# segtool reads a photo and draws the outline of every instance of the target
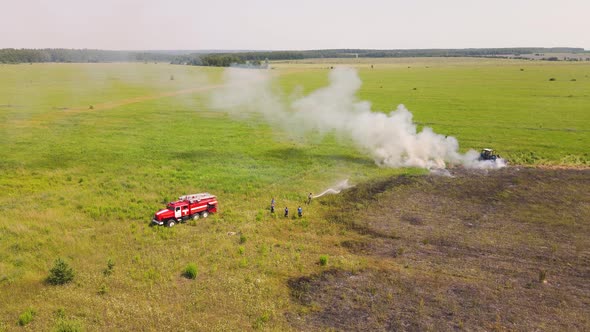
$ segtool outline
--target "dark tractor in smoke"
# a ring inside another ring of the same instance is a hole
[[[496,160],[501,158],[500,155],[495,154],[493,149],[490,149],[486,148],[482,150],[478,159],[480,161],[488,161],[486,160],[492,161],[496,161]]]

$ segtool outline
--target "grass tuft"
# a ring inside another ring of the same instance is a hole
[[[110,257],[107,262],[107,267],[103,272],[104,275],[107,276],[111,275],[113,272],[113,271],[115,264],[114,262]]]
[[[79,320],[75,319],[69,319],[62,318],[58,319],[55,325],[52,330],[54,332],[80,332],[84,331],[83,325],[82,324]]]
[[[61,307],[62,308],[58,308],[55,312],[55,316],[58,318],[64,318],[66,317],[66,313],[65,308]]]
[[[265,323],[267,323],[270,319],[270,313],[266,312],[261,315],[262,316],[257,317],[254,323],[253,324],[253,328],[256,329],[260,329],[264,327]]]
[[[108,293],[108,288],[106,284],[101,284],[97,293],[100,295],[104,295]]]
[[[183,272],[183,276],[188,279],[196,279],[198,273],[198,269],[196,264],[194,263],[188,263]]]
[[[18,325],[20,326],[24,326],[30,323],[34,318],[36,314],[36,311],[34,310],[35,309],[29,308],[19,316],[18,321]]]

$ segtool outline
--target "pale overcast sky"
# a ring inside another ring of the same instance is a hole
[[[248,1],[226,0],[142,0],[0,0],[0,48],[88,48],[134,50],[141,49],[203,49],[282,50],[354,48],[389,49],[427,48],[458,48],[534,46],[545,47],[564,46],[590,48],[590,0],[339,0],[254,0]]]

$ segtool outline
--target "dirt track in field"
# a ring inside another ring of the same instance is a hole
[[[143,102],[167,97],[171,97],[188,94],[204,92],[227,86],[227,84],[215,84],[205,86],[190,88],[174,91],[136,97],[114,101],[110,101],[93,105],[92,110],[88,106],[84,107],[76,107],[68,109],[70,111],[103,110],[110,109],[131,104]],[[279,72],[273,72],[273,76],[278,76],[300,72],[303,70],[283,70]]]
[[[208,86],[192,88],[174,91],[142,96],[131,98],[114,101],[110,101],[93,105],[91,109],[89,106],[83,107],[76,107],[67,110],[70,111],[102,110],[110,109],[131,104],[137,103],[164,98],[207,91],[225,86],[222,84],[218,84],[216,85],[208,85]]]
[[[16,128],[21,127],[27,127],[33,124],[40,126],[44,126],[47,121],[51,121],[62,117],[80,113],[107,110],[119,107],[163,98],[205,92],[226,86],[228,84],[214,84],[210,85],[190,88],[135,97],[98,103],[86,106],[64,107],[54,107],[55,112],[45,112],[28,119],[14,120],[13,126]],[[286,75],[301,72],[301,69],[292,69],[290,70],[273,71],[272,75],[277,76]],[[0,107],[22,107],[17,105],[0,105]]]
[[[526,331],[543,330],[581,331],[590,329],[590,320],[587,314],[590,303],[590,169],[558,169],[509,167],[501,170],[485,172],[460,169],[450,170],[454,177],[428,176],[414,177],[404,176],[359,186],[322,202],[334,208],[329,217],[332,221],[355,230],[361,236],[341,242],[341,246],[369,261],[368,267],[360,271],[328,270],[320,275],[302,276],[289,281],[293,300],[303,309],[286,316],[297,330],[363,330],[444,331],[466,330],[473,331],[508,330]]]

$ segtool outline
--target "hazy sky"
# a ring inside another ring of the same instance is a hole
[[[544,47],[565,46],[590,48],[590,0],[344,0],[252,0],[248,1],[226,0],[142,0],[0,0],[0,48],[47,48],[152,49],[301,49],[351,48],[395,49],[402,48],[451,48],[537,46]]]

